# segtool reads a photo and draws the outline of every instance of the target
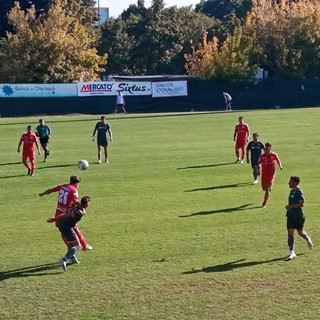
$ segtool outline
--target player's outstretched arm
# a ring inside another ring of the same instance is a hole
[[[41,197],[45,195],[47,195],[53,192],[51,191],[53,190],[49,189],[41,193],[39,193],[40,198]]]

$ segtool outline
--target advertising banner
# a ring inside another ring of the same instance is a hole
[[[0,84],[0,97],[3,98],[38,98],[59,97],[77,97],[77,87],[76,83],[66,84],[6,84],[2,83],[4,84]]]
[[[117,91],[120,90],[124,96],[151,95],[151,82],[138,82],[133,81],[123,82],[104,81],[102,82],[80,82],[77,84],[78,92],[78,96],[88,96],[107,95],[111,95],[115,96],[118,94]]]
[[[153,82],[152,85],[152,97],[165,97],[184,96],[188,96],[187,87],[187,81],[185,80],[183,81],[175,81],[157,82]]]

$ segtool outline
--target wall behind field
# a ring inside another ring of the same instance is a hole
[[[194,78],[188,79],[188,97],[153,98],[150,96],[126,96],[126,108],[128,113],[184,112],[192,110],[197,111],[215,111],[224,110],[224,103],[222,92],[226,90],[233,98],[233,110],[258,109],[308,107],[316,107],[320,106],[320,80],[316,79],[310,79],[286,81],[268,79],[251,86],[232,86],[212,81],[206,81]],[[82,114],[106,114],[113,113],[115,104],[115,96],[89,96],[87,97],[45,98],[1,98],[0,103],[0,111],[1,117],[8,117],[38,115],[55,115],[81,113]]]

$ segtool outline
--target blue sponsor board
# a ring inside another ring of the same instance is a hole
[[[78,96],[77,87],[77,83],[67,84],[6,84],[2,83],[4,84],[0,84],[0,98],[38,98],[59,97],[74,97]]]

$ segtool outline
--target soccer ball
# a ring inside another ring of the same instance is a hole
[[[78,163],[78,167],[80,170],[84,170],[88,169],[89,165],[88,161],[86,160],[80,160]]]

